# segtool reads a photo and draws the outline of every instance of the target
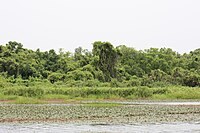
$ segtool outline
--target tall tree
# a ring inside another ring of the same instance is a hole
[[[93,48],[92,53],[93,51],[93,56],[96,56],[97,58],[96,67],[100,69],[103,73],[105,77],[106,82],[107,81],[111,81],[111,78],[116,78],[116,71],[117,61],[119,54],[119,53],[116,48],[114,48],[112,44],[108,42],[94,42],[93,44]]]

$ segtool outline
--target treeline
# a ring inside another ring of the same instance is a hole
[[[191,87],[200,86],[200,49],[197,49],[187,54],[180,54],[169,48],[152,48],[144,50],[137,50],[133,48],[122,45],[115,47],[109,42],[94,42],[92,51],[89,51],[80,47],[75,49],[74,53],[66,52],[61,48],[57,54],[54,49],[43,52],[38,49],[35,51],[24,48],[21,43],[13,42],[9,42],[5,45],[0,45],[0,79],[13,83],[23,83],[27,85],[31,82],[49,82],[53,84],[58,84],[70,86],[104,86],[119,87],[142,86],[157,86],[176,85],[189,86]]]

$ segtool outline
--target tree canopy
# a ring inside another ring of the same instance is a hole
[[[46,79],[53,84],[59,82],[67,83],[77,81],[89,82],[112,83],[112,85],[120,86],[135,86],[142,85],[140,86],[150,85],[158,83],[172,84],[195,87],[196,86],[200,86],[200,49],[197,49],[188,53],[180,54],[169,48],[153,48],[142,50],[137,50],[133,48],[122,45],[115,47],[110,42],[102,42],[98,41],[93,43],[93,48],[91,52],[86,49],[81,48],[83,47],[76,48],[74,53],[66,52],[60,49],[58,53],[52,49],[48,51],[41,51],[38,49],[34,51],[23,47],[22,43],[14,42],[9,42],[4,45],[0,45],[0,72],[1,76],[7,79],[11,78],[11,77],[15,79],[20,78],[24,80],[29,80],[33,78],[44,80]]]

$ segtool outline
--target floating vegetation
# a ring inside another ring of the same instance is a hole
[[[55,104],[51,105],[45,104],[0,104],[0,122],[50,122],[85,123],[106,123],[121,124],[121,123],[125,124],[146,123],[156,123],[179,122],[193,122],[200,121],[200,106],[189,106],[191,105],[183,106],[177,106],[173,105],[169,106],[165,105],[127,105],[119,106],[119,104],[91,103],[90,104],[74,105],[66,105],[60,104],[62,105]]]

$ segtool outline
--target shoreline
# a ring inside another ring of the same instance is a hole
[[[69,99],[68,100],[62,99],[51,99],[47,100],[38,100],[41,102],[35,103],[16,103],[16,100],[0,100],[0,105],[3,104],[51,104],[76,104],[93,103],[116,103],[128,105],[135,104],[145,104],[143,105],[150,104],[167,105],[200,105],[200,99],[170,99],[164,100],[156,99],[158,100],[146,99],[132,99],[134,100],[128,99],[130,100],[124,99],[94,99],[90,100],[84,99],[86,100]]]

